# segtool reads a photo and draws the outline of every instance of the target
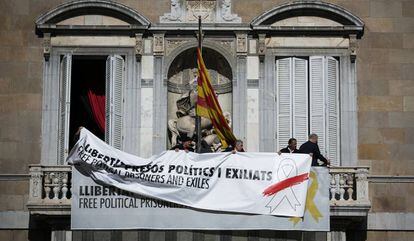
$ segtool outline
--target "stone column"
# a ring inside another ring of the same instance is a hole
[[[258,49],[259,59],[259,95],[260,97],[259,102],[260,112],[259,110],[260,142],[260,151],[264,152],[275,151],[275,115],[274,117],[275,109],[274,76],[274,60],[272,55],[267,54],[265,42],[265,34],[259,34],[259,45]]]
[[[140,106],[141,102],[141,58],[139,58],[139,62],[136,61],[136,51],[134,54],[130,54],[127,59],[126,66],[125,94],[124,95],[124,115],[123,134],[124,132],[123,150],[127,152],[132,154],[139,155],[140,145],[140,122],[141,110]]]
[[[43,79],[42,110],[42,115],[41,142],[42,140],[41,149],[41,165],[51,165],[64,164],[62,163],[58,163],[58,152],[57,154],[59,139],[58,135],[59,105],[59,97],[60,93],[59,84],[59,74],[60,56],[53,51],[53,49],[49,49],[50,58],[48,61],[44,60],[43,63]]]
[[[239,33],[236,33],[236,42],[237,64],[237,75],[233,84],[233,129],[237,137],[242,140],[246,141],[247,104],[247,58],[247,34],[243,32]]]
[[[166,150],[167,136],[167,86],[166,80],[163,79],[163,73],[164,47],[164,33],[155,33],[153,43],[154,65],[154,93],[153,100],[154,98],[153,107],[153,146],[152,150],[154,154],[159,153]]]

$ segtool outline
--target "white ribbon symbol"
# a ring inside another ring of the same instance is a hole
[[[301,205],[297,198],[293,189],[290,187],[285,189],[284,189],[273,195],[272,199],[270,200],[266,206],[270,208],[270,213],[273,213],[284,200],[286,200],[292,209],[296,211],[297,206]],[[280,182],[284,180],[298,175],[298,171],[295,163],[291,158],[286,158],[281,161],[277,170],[277,177]]]

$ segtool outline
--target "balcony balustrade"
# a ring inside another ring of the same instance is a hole
[[[50,166],[32,165],[30,168],[30,194],[27,206],[32,213],[40,214],[59,215],[70,215],[71,195],[71,167],[63,165],[57,166]],[[332,167],[330,170],[330,196],[331,216],[366,216],[370,206],[368,191],[368,181],[369,167]]]

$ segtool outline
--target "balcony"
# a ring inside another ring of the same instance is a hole
[[[50,166],[32,165],[30,168],[30,192],[27,206],[31,214],[50,215],[70,215],[71,203],[71,167],[62,165],[58,166]],[[361,218],[366,217],[371,206],[368,193],[368,177],[369,167],[332,167],[330,170],[330,203],[331,217],[336,218],[348,218],[346,217]]]

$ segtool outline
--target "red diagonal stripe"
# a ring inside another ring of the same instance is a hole
[[[263,191],[263,195],[268,196],[275,194],[280,191],[284,189],[298,184],[308,179],[309,178],[309,174],[307,173],[305,173],[300,175],[289,178],[277,183],[270,186]]]

